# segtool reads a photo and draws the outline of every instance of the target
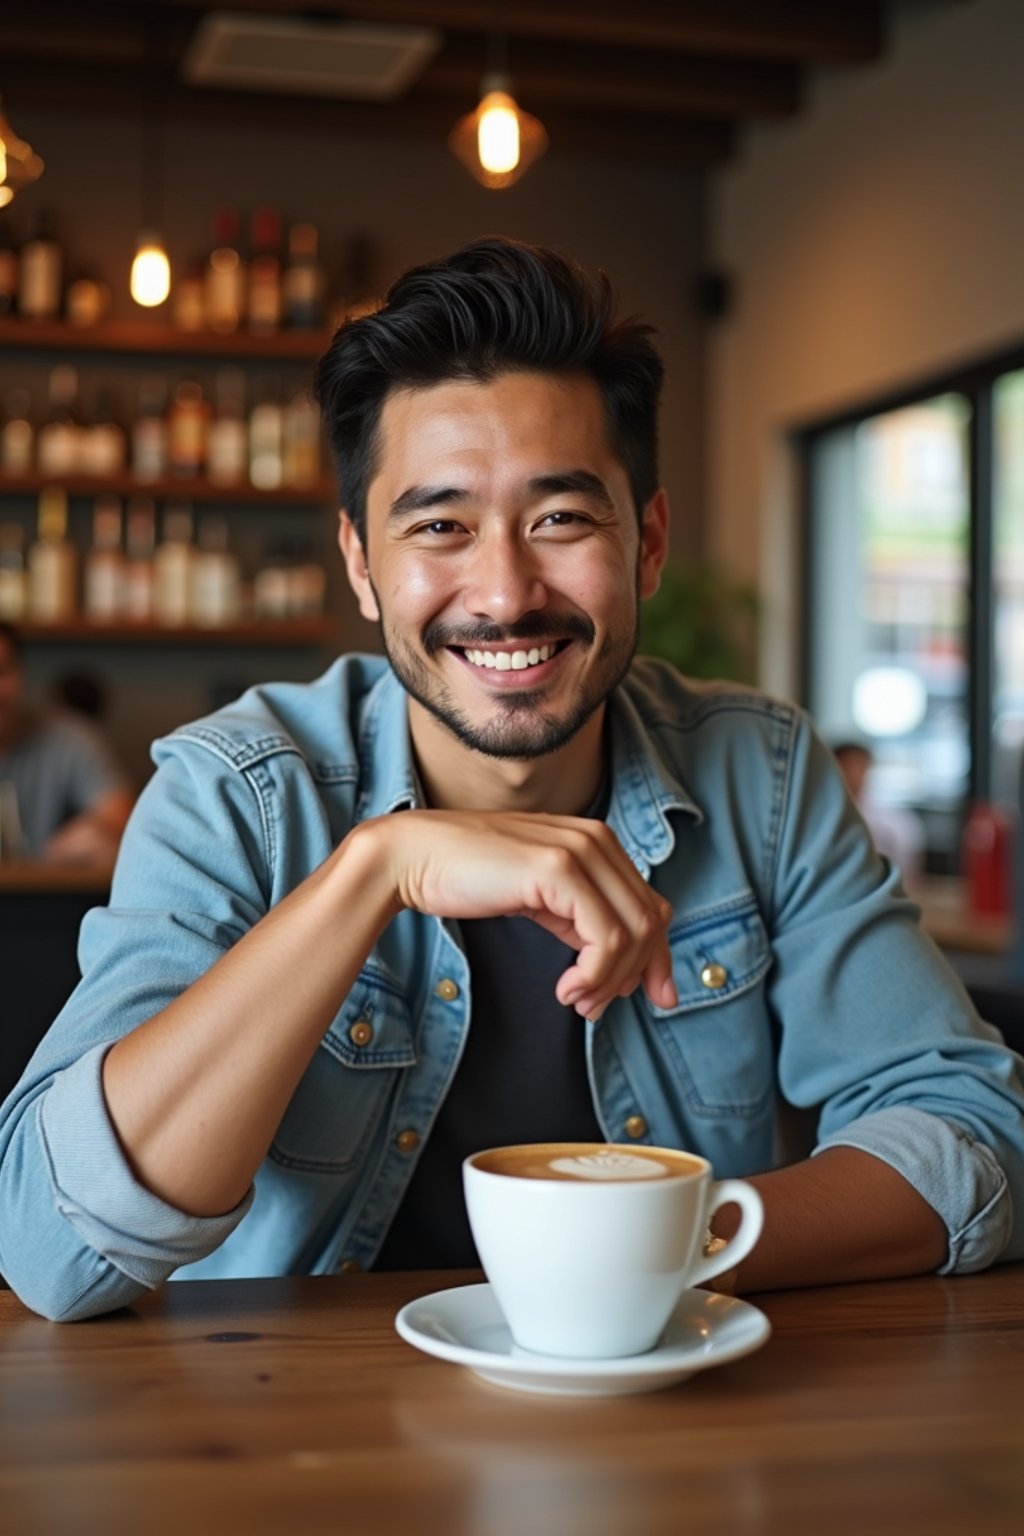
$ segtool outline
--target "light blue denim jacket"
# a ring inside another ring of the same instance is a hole
[[[403,691],[382,660],[352,655],[310,685],[272,684],[155,744],[158,771],[142,795],[123,844],[109,906],[86,916],[79,945],[83,979],[0,1112],[0,1270],[29,1306],[53,1318],[81,1318],[122,1305],[169,1277],[319,1273],[372,1264],[459,1063],[472,1009],[471,977],[453,925],[407,910],[386,928],[303,1076],[247,1199],[223,1218],[194,1219],[165,1204],[134,1181],[105,1112],[99,1069],[109,1044],[164,1007],[326,858],[355,823],[418,803]],[[814,1113],[817,1149],[842,1144],[867,1150],[899,1170],[940,1213],[949,1230],[948,1272],[978,1269],[1001,1257],[1024,1257],[1024,1130],[1021,1064],[975,1016],[961,987],[920,927],[895,873],[876,854],[827,753],[796,708],[745,690],[687,683],[660,662],[638,661],[611,700],[612,795],[608,819],[631,859],[675,908],[670,938],[679,1006],[653,1007],[640,991],[611,1005],[598,1025],[581,1025],[596,1113],[607,1138],[686,1147],[707,1156],[720,1176],[746,1175],[778,1163],[783,1103]]]

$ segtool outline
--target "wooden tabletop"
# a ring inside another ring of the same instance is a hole
[[[396,1309],[414,1296],[477,1276],[430,1274],[171,1284],[133,1309],[94,1322],[55,1326],[32,1316],[7,1292],[0,1293],[0,1529],[15,1536],[167,1536],[369,1533],[380,1536],[794,1536],[1017,1536],[1024,1527],[1024,1264],[957,1279],[927,1278],[754,1298],[772,1320],[774,1335],[760,1352],[660,1393],[594,1400],[538,1397],[488,1386],[458,1366],[428,1358],[400,1340],[392,1329]]]

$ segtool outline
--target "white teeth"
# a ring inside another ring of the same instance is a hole
[[[555,654],[557,647],[551,643],[528,650],[517,650],[511,653],[502,651],[496,652],[474,649],[466,649],[465,656],[472,664],[481,667],[499,670],[522,670],[539,664],[548,660]]]

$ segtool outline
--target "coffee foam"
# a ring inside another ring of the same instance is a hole
[[[557,1158],[551,1161],[549,1166],[552,1171],[576,1178],[606,1181],[655,1179],[667,1176],[671,1171],[666,1163],[650,1158],[639,1157],[635,1154],[609,1152],[582,1156]]]
[[[599,1143],[554,1143],[515,1145],[491,1150],[474,1156],[473,1162],[481,1171],[513,1178],[588,1183],[607,1183],[646,1182],[670,1177],[693,1176],[703,1171],[703,1162],[684,1153],[666,1149],[623,1146]]]

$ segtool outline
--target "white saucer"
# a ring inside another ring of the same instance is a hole
[[[545,1356],[521,1350],[514,1342],[489,1284],[476,1284],[438,1292],[407,1304],[398,1314],[394,1325],[403,1339],[424,1352],[465,1366],[482,1379],[509,1388],[551,1395],[582,1396],[621,1395],[651,1391],[677,1384],[699,1371],[738,1359],[765,1344],[771,1330],[767,1317],[747,1302],[699,1289],[684,1292],[657,1346],[646,1354],[606,1360],[585,1360]]]

